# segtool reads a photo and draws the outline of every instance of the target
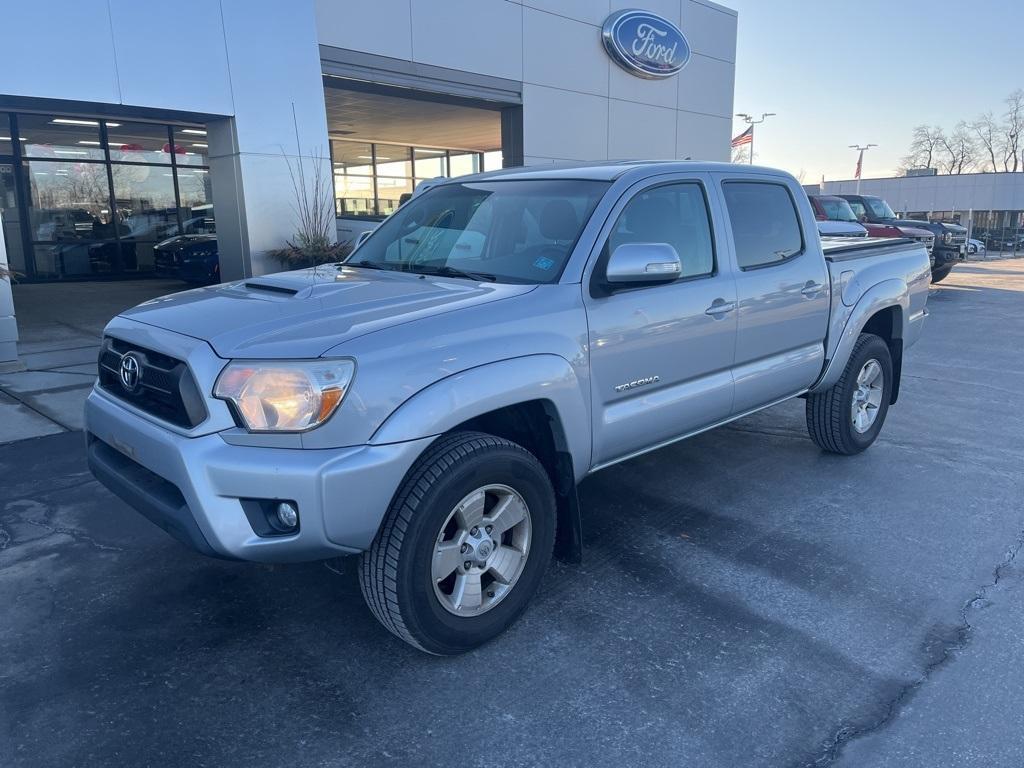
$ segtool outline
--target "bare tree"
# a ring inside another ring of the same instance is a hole
[[[944,133],[941,128],[937,126],[920,125],[914,128],[912,141],[908,155],[904,157],[901,163],[901,167],[904,171],[913,168],[933,168],[936,153],[942,146],[945,139]]]
[[[745,164],[750,162],[750,144],[733,148],[732,153],[732,163]]]
[[[1017,172],[1020,167],[1022,145],[1024,145],[1024,90],[1018,89],[1005,99],[1007,110],[1004,115],[1003,132],[1003,169],[1008,172]]]
[[[986,171],[999,172],[999,165],[997,155],[1001,156],[1002,152],[1001,131],[991,111],[982,115],[973,122],[970,127],[976,137],[978,153],[983,155],[985,159],[980,164],[981,170]]]
[[[974,167],[977,150],[975,138],[965,121],[960,121],[950,135],[940,134],[939,141],[941,148],[945,155],[942,165],[945,173],[958,175],[970,170]]]

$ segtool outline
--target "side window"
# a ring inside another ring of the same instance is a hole
[[[754,182],[726,182],[722,185],[730,220],[739,268],[743,269],[780,263],[801,252],[803,247],[802,232],[798,216],[788,189],[781,184]]]
[[[715,265],[709,214],[702,188],[699,184],[689,182],[660,186],[638,193],[623,209],[608,240],[609,253],[620,245],[627,243],[667,243],[674,247],[680,258],[682,266],[682,278],[711,275],[714,271]]]
[[[854,212],[857,217],[860,218],[866,216],[867,210],[863,203],[859,201],[849,201],[851,208]]]

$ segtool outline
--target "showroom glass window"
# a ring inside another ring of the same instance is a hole
[[[126,120],[18,113],[10,120],[12,152],[11,163],[16,181],[15,199],[21,203],[17,216],[21,230],[20,239],[27,256],[24,272],[27,278],[40,280],[91,277],[143,276],[153,271],[153,248],[158,242],[175,235],[215,231],[208,169],[205,128]]]
[[[501,151],[482,152],[466,150],[427,148],[385,143],[374,143],[345,139],[333,139],[330,144],[334,180],[336,213],[340,217],[369,217],[380,219],[393,213],[401,203],[403,197],[411,194],[417,185],[424,180],[440,177],[453,177],[502,167]]]

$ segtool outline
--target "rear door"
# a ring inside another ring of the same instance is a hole
[[[588,321],[593,401],[594,465],[600,465],[670,440],[727,418],[732,408],[733,386],[731,370],[736,334],[736,289],[731,263],[716,246],[725,234],[713,224],[708,191],[710,177],[688,175],[640,185],[629,192],[613,211],[599,241],[603,244],[595,264],[585,273],[583,288]],[[674,282],[609,290],[603,282],[605,265],[612,250],[623,243],[669,243],[678,251],[684,271]]]
[[[799,188],[782,177],[716,174],[717,188],[721,195],[737,266],[736,278],[738,311],[738,324],[734,370],[735,390],[733,414],[740,414],[806,390],[822,372],[830,307],[829,276],[809,206],[797,206]]]

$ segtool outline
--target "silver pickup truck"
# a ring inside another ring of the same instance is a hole
[[[853,455],[873,443],[898,392],[904,351],[919,337],[926,314],[930,262],[925,248],[912,241],[864,239],[820,243],[812,208],[796,179],[782,172],[749,166],[686,162],[654,162],[514,169],[450,180],[414,198],[380,226],[345,262],[203,288],[149,301],[112,319],[104,334],[98,381],[86,404],[87,451],[92,472],[103,484],[175,537],[207,555],[261,562],[303,561],[359,553],[361,587],[371,610],[389,631],[422,650],[442,655],[463,652],[496,636],[521,615],[554,553],[571,561],[581,556],[581,516],[575,488],[588,474],[794,397],[805,397],[809,437],[825,451]]]

